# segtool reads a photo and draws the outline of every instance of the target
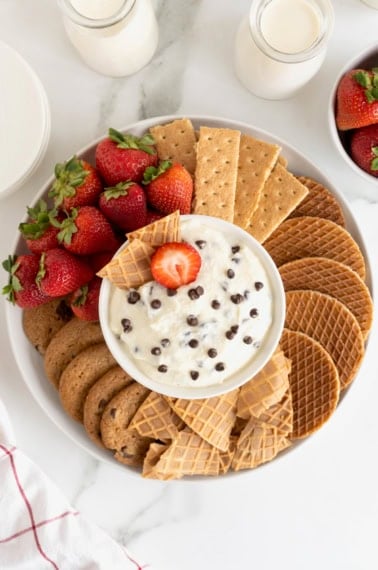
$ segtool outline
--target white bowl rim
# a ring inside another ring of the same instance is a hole
[[[148,388],[167,396],[186,399],[193,399],[208,398],[220,395],[240,387],[257,374],[269,360],[277,346],[284,326],[286,306],[284,288],[280,274],[270,255],[256,239],[239,227],[227,221],[211,216],[190,214],[181,216],[181,220],[194,219],[201,221],[206,225],[224,232],[232,232],[237,235],[245,242],[262,264],[267,274],[273,298],[273,316],[272,323],[265,337],[261,348],[254,358],[241,369],[237,371],[228,379],[221,383],[204,386],[180,386],[159,382],[143,374],[122,348],[122,344],[110,329],[109,324],[109,308],[110,296],[114,287],[107,278],[103,279],[101,286],[99,308],[101,329],[108,347],[120,366],[136,380]],[[128,246],[124,244],[120,249]]]
[[[332,140],[342,156],[349,166],[365,180],[376,185],[378,182],[378,178],[371,175],[356,164],[346,150],[341,141],[339,133],[336,125],[335,112],[336,97],[338,85],[343,75],[350,70],[355,68],[358,63],[368,58],[376,53],[378,62],[378,43],[376,42],[364,47],[361,51],[346,62],[337,76],[330,93],[328,104],[328,122]]]

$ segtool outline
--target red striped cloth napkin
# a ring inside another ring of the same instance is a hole
[[[99,528],[87,520],[69,504],[61,492],[33,462],[21,450],[7,442],[14,441],[13,433],[5,407],[0,399],[0,570],[20,569],[31,570],[133,570],[152,569],[150,565],[143,565],[135,560],[125,549]]]

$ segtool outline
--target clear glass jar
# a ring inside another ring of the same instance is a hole
[[[85,63],[94,70],[102,74],[115,77],[127,76],[137,72],[149,62],[155,53],[158,42],[158,27],[154,11],[150,0],[57,0],[62,11],[64,25],[67,35]]]
[[[241,23],[236,35],[234,59],[236,75],[244,86],[257,96],[268,99],[283,99],[293,95],[317,73],[325,57],[328,40],[333,29],[334,15],[331,0],[253,0],[249,14]]]

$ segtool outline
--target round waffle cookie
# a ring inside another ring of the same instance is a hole
[[[361,278],[365,279],[365,264],[363,256],[357,244],[348,231],[332,221],[316,217],[305,216],[284,220],[263,245],[271,256],[278,267],[288,262],[305,257],[325,257],[343,263],[358,273]]]
[[[306,437],[321,427],[329,418],[336,408],[339,399],[340,385],[338,372],[329,354],[318,342],[301,332],[284,329],[280,343],[285,354],[291,361],[292,366],[289,377],[293,408],[293,428],[290,439],[298,439]]]
[[[373,305],[369,290],[357,273],[345,265],[336,261],[322,257],[306,257],[285,264],[279,268],[285,291],[302,289],[315,290],[330,295],[346,305],[356,318],[360,327],[365,340],[372,326],[373,310]]]
[[[316,291],[294,290],[286,293],[286,310],[285,327],[291,330],[302,332],[319,342],[328,352],[337,368],[339,375],[341,390],[347,387],[353,379],[361,363],[364,352],[364,341],[361,330],[356,319],[353,314],[343,303],[332,297]]]
[[[318,217],[327,219],[341,226],[345,227],[345,220],[342,208],[334,196],[325,186],[309,177],[302,176],[298,176],[297,179],[308,188],[309,192],[305,198],[300,203],[289,216],[290,218],[304,216]]]

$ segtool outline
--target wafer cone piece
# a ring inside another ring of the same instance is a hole
[[[329,418],[336,408],[339,399],[340,385],[337,369],[327,351],[316,341],[304,333],[284,329],[280,342],[285,353],[290,359],[292,363],[292,368],[289,378],[293,404],[293,428],[290,438],[294,439],[305,438],[320,428]]]
[[[176,478],[168,474],[168,475],[161,474],[154,468],[160,459],[161,455],[168,449],[169,445],[161,443],[151,443],[149,448],[145,456],[143,464],[142,475],[145,478],[151,478],[155,479],[168,480]]]
[[[219,450],[211,445],[187,427],[186,429],[178,433],[178,434],[166,450],[161,455],[155,466],[151,469],[150,476],[155,476],[159,478],[165,477],[180,478],[186,475],[200,475],[215,476],[219,474],[220,470],[220,461]]]
[[[150,224],[139,229],[133,232],[128,233],[127,237],[130,242],[137,240],[140,240],[154,248],[158,247],[168,242],[176,242],[181,241],[180,214],[178,209],[176,211],[155,221]]]
[[[219,472],[220,474],[224,474],[228,472],[231,467],[232,462],[236,447],[238,438],[239,437],[231,435],[229,445],[228,451],[220,451],[219,454],[220,461]]]
[[[358,273],[360,277],[364,280],[366,271],[364,258],[358,245],[348,231],[336,223],[326,219],[308,216],[304,216],[285,220],[273,233],[263,245],[271,256],[278,267],[288,262],[305,257],[325,257],[343,263]]]
[[[364,340],[361,330],[355,317],[344,304],[332,297],[315,291],[297,290],[286,292],[286,308],[285,327],[289,329],[304,333],[320,343],[330,355],[339,373],[341,389],[346,388],[352,381],[361,363],[364,353]]]
[[[227,451],[229,446],[230,436],[236,417],[236,407],[239,389],[212,398],[188,400],[180,398],[170,404],[177,415],[196,433],[213,446],[223,451]]]
[[[293,405],[290,387],[280,401],[269,408],[258,417],[259,421],[277,428],[278,433],[282,435],[289,436],[293,429]]]
[[[109,279],[116,287],[123,289],[136,288],[153,279],[150,267],[152,254],[154,253],[154,248],[138,239],[136,239],[131,242],[104,267],[96,274],[100,277]]]
[[[129,428],[134,429],[143,436],[161,440],[172,439],[177,435],[178,431],[184,427],[184,423],[174,412],[163,396],[155,392],[151,392],[139,408],[131,421]]]
[[[283,435],[279,433],[276,427],[265,424],[251,417],[238,440],[232,463],[232,469],[236,471],[243,469],[247,469],[254,468],[273,459],[281,451],[290,446],[290,441]]]
[[[289,387],[288,375],[290,370],[290,362],[285,356],[280,347],[278,347],[271,358],[261,371],[248,382],[241,387],[237,403],[237,409],[236,413],[238,417],[248,420],[251,416],[258,417],[265,411],[280,401]]]
[[[344,304],[356,317],[365,340],[371,328],[373,316],[373,302],[368,288],[356,272],[345,265],[336,261],[322,257],[307,257],[283,264],[279,270],[286,291],[295,290],[315,290],[334,297]]]
[[[343,211],[340,205],[333,194],[322,184],[311,178],[303,176],[298,176],[297,179],[308,188],[309,193],[288,217],[310,216],[328,219],[345,228],[345,219]]]

